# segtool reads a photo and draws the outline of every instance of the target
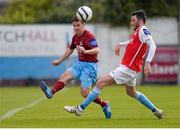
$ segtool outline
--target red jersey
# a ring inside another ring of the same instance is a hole
[[[76,46],[80,46],[84,47],[85,50],[88,50],[98,47],[97,42],[93,34],[86,30],[85,30],[81,36],[80,36],[76,34],[73,36],[71,46],[70,44],[70,49],[74,49],[78,47]],[[97,55],[98,54],[87,54],[79,53],[78,51],[78,55],[79,61],[94,62],[98,62]]]
[[[137,29],[131,36],[130,41],[127,47],[126,46],[126,50],[123,58],[121,64],[122,64],[133,70],[137,72],[140,72],[142,68],[143,63],[146,52],[148,48],[148,45],[146,43],[142,42],[141,38],[142,39],[146,39],[145,38],[147,39],[150,35],[150,33],[144,26],[142,27]],[[140,32],[140,29],[142,34],[138,33]]]

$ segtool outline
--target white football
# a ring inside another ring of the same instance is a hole
[[[77,18],[81,21],[86,22],[91,20],[93,14],[91,8],[87,6],[83,6],[79,7],[76,13]]]

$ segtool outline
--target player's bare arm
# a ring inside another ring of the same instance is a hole
[[[115,47],[115,54],[118,56],[120,56],[120,46],[121,48],[120,44],[116,44]]]
[[[120,56],[120,48],[122,47],[126,47],[129,43],[129,41],[125,41],[127,42],[121,42],[116,44],[115,47],[115,54],[118,56]]]
[[[64,54],[63,56],[62,56],[58,59],[53,61],[52,64],[54,65],[58,65],[64,61],[66,59],[72,54],[74,50],[69,48],[68,48]]]
[[[147,78],[151,72],[151,68],[150,63],[149,61],[146,61],[144,67],[144,73]]]
[[[78,49],[79,52],[85,54],[98,54],[99,52],[99,48],[97,47],[89,50],[85,50],[85,48],[81,46],[79,46]]]

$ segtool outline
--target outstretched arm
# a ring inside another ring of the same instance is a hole
[[[66,59],[73,53],[74,49],[72,49],[68,48],[64,54],[63,56],[62,56],[58,59],[53,61],[52,64],[54,65],[58,65],[64,61]]]
[[[122,47],[126,47],[129,43],[131,41],[127,41],[125,42],[121,42],[115,45],[115,53],[118,57],[120,54],[120,48]]]
[[[126,47],[130,42],[131,41],[126,41],[124,42],[119,42],[118,44],[123,47]]]

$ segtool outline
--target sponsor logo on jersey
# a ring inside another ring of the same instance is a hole
[[[93,46],[97,46],[97,41],[94,39],[93,38],[90,42],[91,45]]]
[[[150,31],[146,29],[143,29],[144,34],[147,35],[151,35]]]

